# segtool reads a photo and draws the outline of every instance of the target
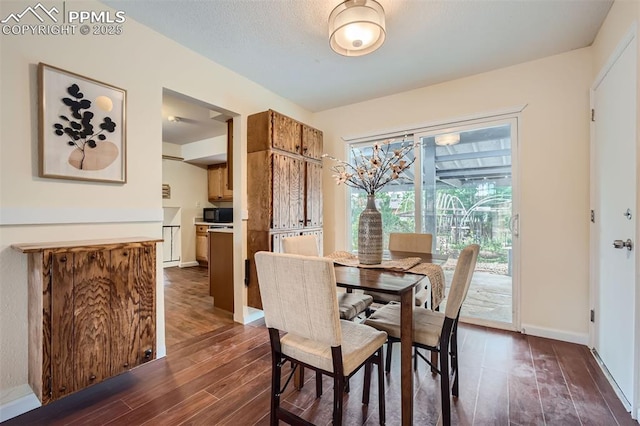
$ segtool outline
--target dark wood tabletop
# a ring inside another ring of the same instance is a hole
[[[410,291],[426,276],[401,272],[395,272],[382,269],[372,268],[360,268],[347,266],[335,265],[336,282],[338,286],[354,290],[366,290],[389,294],[401,295],[404,291]]]

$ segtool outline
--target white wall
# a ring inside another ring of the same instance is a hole
[[[529,333],[550,335],[568,340],[586,342],[588,335],[588,286],[589,160],[589,87],[593,76],[591,50],[587,48],[466,78],[314,114],[314,126],[324,131],[325,152],[343,158],[344,146],[341,136],[355,136],[480,114],[526,104],[520,125],[520,204],[522,323]],[[324,252],[344,249],[346,244],[344,187],[337,187],[333,181],[329,167],[324,168],[324,225],[326,230]]]
[[[202,218],[202,209],[211,205],[208,201],[208,179],[206,166],[199,166],[176,160],[162,159],[162,184],[169,184],[171,188],[171,199],[163,199],[163,207],[173,207],[180,208],[180,217],[179,221],[180,229],[180,265],[193,265],[195,261],[195,218]]]
[[[127,18],[122,35],[114,36],[71,35],[45,36],[0,36],[0,246],[0,405],[23,395],[27,377],[27,257],[11,249],[10,244],[23,242],[79,240],[119,236],[123,237],[140,236],[161,237],[162,212],[161,113],[163,87],[240,114],[234,121],[234,207],[239,212],[246,207],[246,115],[272,108],[304,122],[312,121],[309,112],[277,96],[258,85],[208,60]],[[39,61],[65,69],[127,90],[127,181],[125,185],[44,179],[38,177],[37,85],[36,68]],[[243,284],[242,260],[246,255],[243,242],[246,238],[246,226],[236,226],[234,236],[236,319],[241,321],[246,294]],[[157,286],[158,346],[164,346],[164,321],[162,276],[159,270]],[[21,12],[27,3],[0,1],[0,16]],[[67,3],[67,9],[75,7],[93,11],[110,10],[105,5],[92,1]],[[50,217],[55,221],[63,219],[72,222],[61,225],[51,223]]]

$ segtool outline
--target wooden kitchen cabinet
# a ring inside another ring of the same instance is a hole
[[[323,135],[322,131],[316,129],[306,125],[302,125],[302,155],[313,159],[320,160],[322,156],[323,142]]]
[[[93,241],[33,244],[16,244],[11,247],[28,254],[29,278],[28,282],[29,384],[40,401],[45,404],[125,371],[154,358],[156,353],[155,329],[156,243],[163,240],[135,238]]]
[[[208,241],[208,225],[196,225],[196,261],[202,266],[208,266],[208,248],[209,250]]]
[[[248,116],[247,145],[247,180],[248,202],[247,245],[249,261],[249,284],[247,292],[249,306],[261,309],[262,305],[253,257],[258,250],[279,251],[279,239],[289,236],[312,233],[322,238],[322,132],[271,110]]]
[[[220,164],[212,165],[208,166],[208,198],[210,202],[223,201],[233,201],[233,191],[229,187],[227,163]]]
[[[234,286],[233,263],[233,232],[214,231],[209,233],[209,243],[211,256],[209,262],[210,295],[214,298],[214,307],[233,313],[234,311]]]

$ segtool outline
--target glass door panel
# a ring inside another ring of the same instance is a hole
[[[493,323],[513,324],[513,238],[512,231],[513,215],[512,138],[515,120],[498,124],[469,127],[449,128],[442,132],[420,135],[422,151],[422,232],[431,233],[435,236],[435,251],[450,256],[444,267],[447,285],[450,285],[458,254],[466,245],[474,243],[481,244],[480,253],[471,286],[461,312],[461,317]]]
[[[383,249],[387,250],[389,233],[396,232],[409,233],[416,232],[415,193],[414,187],[415,175],[415,162],[401,174],[405,177],[390,182],[379,190],[376,194],[376,206],[382,215],[383,231]],[[366,206],[367,198],[366,192],[350,187],[349,195],[350,215],[349,234],[350,250],[357,251],[358,246],[358,221],[360,214]],[[352,144],[348,161],[352,164],[356,164],[356,157],[362,157],[371,158],[374,141],[361,144]],[[384,150],[394,151],[413,144],[413,139],[407,138],[393,140],[387,144],[382,144]],[[413,161],[415,153],[412,151],[407,154],[406,158],[407,162]]]

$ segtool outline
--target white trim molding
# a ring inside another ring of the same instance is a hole
[[[528,104],[508,108],[475,114],[434,121],[400,128],[388,129],[372,133],[341,137],[344,141],[350,143],[365,142],[389,138],[400,137],[406,134],[412,134],[437,131],[450,126],[455,126],[457,127],[469,124],[477,124],[477,122],[488,119],[493,120],[515,115],[520,113],[526,108]]]
[[[28,384],[24,384],[9,390],[0,402],[0,423],[20,415],[41,406],[40,402]],[[21,395],[13,399],[6,401],[5,400],[16,394]]]
[[[589,342],[589,332],[579,333],[550,328],[540,327],[527,324],[522,324],[521,332],[524,334],[529,335],[557,340],[584,345],[587,346]]]
[[[164,216],[162,208],[143,208],[139,209],[131,208],[104,208],[66,207],[57,208],[29,207],[17,207],[15,208],[4,208],[0,209],[0,226],[5,225],[43,225],[66,224],[101,223],[144,222],[162,222]]]

